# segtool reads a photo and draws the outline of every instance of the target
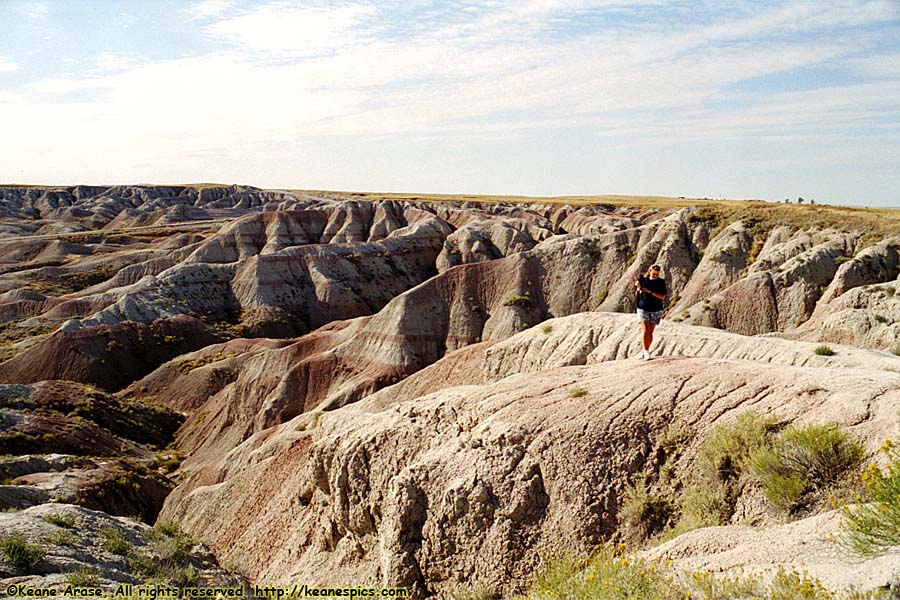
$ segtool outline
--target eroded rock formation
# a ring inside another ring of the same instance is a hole
[[[896,432],[900,338],[900,241],[849,227],[802,225],[734,209],[730,221],[703,209],[375,199],[363,195],[258,190],[241,186],[81,187],[70,188],[0,188],[0,378],[3,401],[0,443],[13,457],[0,461],[0,473],[14,485],[0,485],[0,502],[19,509],[55,500],[153,520],[170,488],[161,519],[176,521],[251,581],[408,586],[419,597],[449,594],[457,585],[477,583],[504,595],[522,590],[545,552],[561,545],[585,553],[603,541],[623,539],[620,513],[626,487],[660,466],[659,444],[671,427],[686,432],[684,446],[667,467],[675,478],[684,476],[709,429],[752,409],[788,422],[837,422],[873,448]],[[664,357],[647,363],[633,359],[639,345],[631,283],[652,264],[661,264],[670,291],[667,318],[659,328],[655,351]],[[687,542],[660,551],[725,565]],[[823,341],[831,344],[831,357],[814,352]],[[756,535],[734,530],[751,547]],[[837,559],[827,569],[851,568]],[[98,385],[115,396],[73,382]]]

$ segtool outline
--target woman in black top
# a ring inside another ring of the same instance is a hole
[[[634,285],[637,296],[637,308],[642,330],[642,350],[639,358],[646,360],[651,359],[650,349],[653,339],[654,328],[659,324],[663,314],[663,301],[667,294],[666,281],[660,277],[660,265],[652,265],[648,270],[645,276],[640,276]]]

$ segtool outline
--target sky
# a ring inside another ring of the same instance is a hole
[[[273,188],[545,196],[619,194],[774,200],[803,198],[833,204],[900,207],[900,0],[787,0],[783,1],[625,0],[346,1],[0,0],[0,182],[56,185],[218,182]]]

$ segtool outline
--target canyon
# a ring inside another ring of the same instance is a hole
[[[448,597],[466,585],[505,597],[525,591],[545,555],[560,549],[584,554],[605,543],[635,542],[621,514],[628,488],[639,482],[660,493],[678,494],[710,432],[748,410],[771,416],[782,426],[825,422],[845,429],[872,453],[897,434],[900,409],[900,233],[896,212],[697,199],[605,197],[552,199],[366,194],[201,186],[0,187],[0,436],[1,508],[0,533],[41,530],[36,517],[56,505],[79,519],[129,531],[136,545],[153,522],[174,524],[199,544],[191,558],[203,581],[404,586],[416,597]],[[820,535],[839,532],[840,517],[824,509],[792,515],[762,505],[758,488],[747,486],[729,523],[688,532],[647,552],[693,567],[728,573],[741,568],[802,567],[832,588],[888,586],[896,577],[897,557],[856,563],[840,558]],[[659,264],[670,291],[650,362],[638,360],[639,334],[631,283],[651,265]],[[3,581],[56,584],[69,563],[49,560],[43,572],[30,574],[3,565]],[[124,565],[96,562],[102,585],[142,580]],[[803,534],[808,554],[796,549]]]

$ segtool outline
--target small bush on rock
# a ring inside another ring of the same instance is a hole
[[[696,484],[685,490],[680,501],[682,516],[676,528],[680,528],[686,531],[702,527],[721,525],[726,524],[732,516],[733,506],[724,487],[721,486]]]
[[[101,548],[109,553],[122,556],[126,556],[131,548],[131,545],[119,529],[111,527],[99,531],[101,542]]]
[[[81,569],[68,573],[66,577],[66,583],[74,587],[98,587],[100,583],[98,572],[94,569],[83,567]]]
[[[733,423],[717,425],[709,434],[698,452],[698,465],[702,474],[711,480],[726,481],[739,479],[745,471],[750,459],[757,450],[767,444],[767,431],[774,428],[774,423],[751,410],[739,415]]]
[[[822,489],[835,482],[850,470],[858,467],[866,455],[862,445],[836,426],[832,425],[809,425],[788,428],[777,437],[770,448],[762,448],[753,457],[750,463],[751,472],[762,484],[768,499],[781,508],[791,509],[797,506],[805,494]]]
[[[590,558],[577,558],[567,553],[547,560],[523,598],[530,600],[676,600],[700,599],[711,600],[725,600],[759,598],[774,600],[831,600],[853,598],[858,599],[886,597],[878,591],[868,593],[842,592],[832,593],[817,580],[793,570],[780,569],[771,577],[753,574],[736,577],[724,577],[705,572],[680,572],[664,562],[625,556],[606,545]]]
[[[832,356],[837,353],[827,345],[822,345],[814,348],[814,354],[822,356]]]
[[[160,556],[163,561],[178,563],[182,563],[189,559],[190,553],[196,542],[189,536],[176,523],[158,523],[146,537],[154,551]]]
[[[900,545],[900,454],[891,442],[887,442],[881,449],[887,455],[888,464],[884,470],[872,464],[862,473],[862,479],[866,489],[866,495],[858,498],[860,503],[842,508],[844,516],[844,534],[840,542],[854,553],[863,557],[872,557],[885,554]]]
[[[520,306],[524,307],[530,305],[532,299],[530,291],[526,291],[523,295],[513,295],[506,298],[503,303],[504,306]]]
[[[72,531],[64,529],[57,529],[47,536],[45,539],[46,543],[56,546],[76,547],[77,539],[75,535]]]
[[[33,573],[36,566],[44,559],[45,551],[41,546],[29,543],[23,534],[19,533],[12,533],[0,538],[0,550],[9,562],[13,564],[16,568],[28,573]]]
[[[51,513],[43,516],[43,519],[47,522],[54,525],[65,528],[73,528],[75,525],[75,517],[72,515],[58,512],[56,513]]]
[[[640,532],[642,539],[651,536],[666,528],[675,511],[675,506],[669,498],[661,495],[650,493],[644,485],[637,484],[627,488],[624,493],[621,507],[619,511],[619,516],[625,523],[629,527]]]

